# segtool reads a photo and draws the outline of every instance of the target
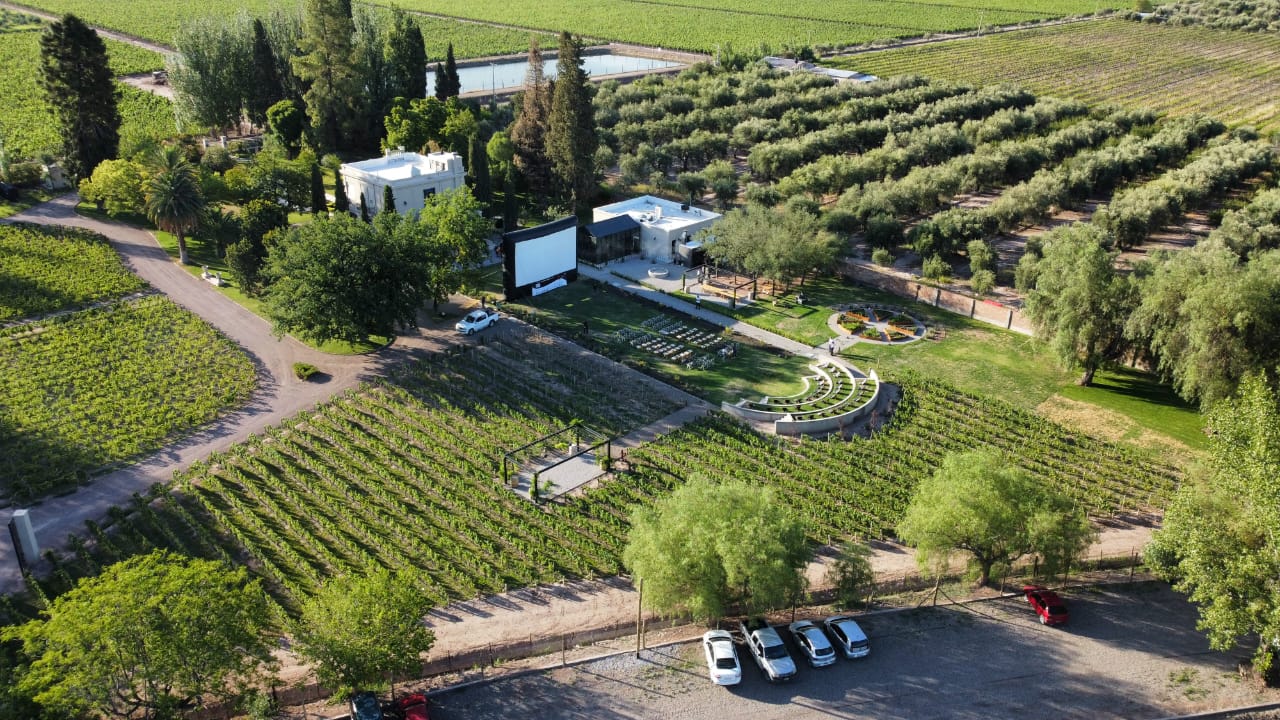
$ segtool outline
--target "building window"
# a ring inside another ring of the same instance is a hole
[[[423,197],[424,201],[431,196],[436,194],[436,189],[432,187],[430,188],[424,188],[423,193]]]

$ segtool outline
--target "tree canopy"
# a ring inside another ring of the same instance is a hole
[[[344,575],[327,580],[317,594],[304,603],[294,631],[297,654],[314,664],[318,681],[345,696],[355,691],[383,686],[396,675],[404,676],[421,671],[422,656],[434,643],[434,635],[423,623],[430,606],[409,578],[380,568],[365,575]]]
[[[96,32],[75,15],[67,14],[61,19],[50,24],[40,39],[41,54],[40,83],[57,120],[65,154],[65,168],[71,177],[87,178],[101,161],[117,157],[119,146],[119,130],[122,120],[117,105],[117,92],[105,45]]]
[[[1210,432],[1209,461],[1182,485],[1166,513],[1163,528],[1156,532],[1145,556],[1158,572],[1197,605],[1200,615],[1199,629],[1206,631],[1213,649],[1228,650],[1245,637],[1256,641],[1255,669],[1273,682],[1279,669],[1274,662],[1280,630],[1280,501],[1280,398],[1259,375],[1250,375],[1241,383],[1238,394],[1212,408],[1207,416]]]
[[[737,481],[718,484],[696,477],[653,506],[636,509],[632,517],[632,526],[622,560],[633,576],[644,580],[644,603],[664,615],[685,611],[702,620],[722,617],[733,603],[742,602],[752,611],[762,611],[785,606],[796,599],[804,586],[803,570],[810,555],[803,524],[792,516],[773,489]]]
[[[1135,302],[1134,288],[1127,276],[1120,275],[1115,268],[1116,253],[1105,249],[1106,234],[1092,224],[1076,224],[1055,230],[1044,240],[1043,257],[1037,262],[1035,287],[1028,295],[1026,308],[1039,336],[1047,341],[1063,365],[1084,370],[1079,384],[1089,386],[1095,373],[1105,361],[1118,359],[1128,347],[1124,334],[1125,322]]]
[[[553,172],[559,180],[574,209],[581,210],[594,195],[596,176],[594,157],[598,145],[597,132],[592,101],[594,90],[582,65],[582,42],[566,32],[560,35],[556,81],[553,90],[546,134],[546,148]]]
[[[98,576],[85,579],[52,602],[41,618],[4,631],[5,640],[19,640],[31,663],[20,671],[17,685],[45,708],[72,713],[94,712],[120,717],[169,717],[178,709],[194,705],[204,697],[225,698],[235,692],[235,681],[252,679],[270,665],[272,644],[267,632],[273,620],[268,599],[256,580],[251,581],[245,568],[230,569],[219,562],[191,559],[159,551],[109,566]]]
[[[1024,556],[1039,555],[1047,573],[1059,572],[1089,546],[1094,534],[1083,511],[1068,497],[989,450],[947,455],[934,475],[920,483],[897,529],[902,540],[917,548],[917,559],[923,569],[944,569],[955,550],[970,554],[978,570],[977,584],[987,585],[994,571],[1003,569]]]
[[[299,45],[301,54],[292,58],[293,70],[308,87],[304,100],[318,147],[327,150],[340,148],[343,132],[349,128],[352,116],[351,105],[359,95],[353,59],[355,26],[350,10],[350,4],[341,0],[307,0],[304,12],[304,30]]]
[[[835,235],[821,228],[818,217],[804,208],[792,206],[780,210],[753,203],[726,213],[709,231],[712,240],[707,243],[707,254],[724,265],[768,278],[779,283],[788,283],[811,272],[831,270],[840,249],[840,243]]]
[[[154,170],[146,185],[144,205],[147,216],[160,229],[174,234],[177,240],[181,263],[188,264],[189,258],[185,239],[187,234],[197,227],[202,216],[205,204],[196,168],[187,161],[180,147],[170,146],[158,150],[153,158]]]

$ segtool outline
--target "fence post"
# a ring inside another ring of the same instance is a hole
[[[1014,314],[1013,309],[1008,309],[1008,315],[1006,325],[1006,329],[1011,329],[1012,322]]]
[[[977,298],[972,299],[970,318],[974,318],[976,315],[976,310]]]
[[[636,658],[640,657],[642,642],[642,634],[643,630],[642,626],[643,614],[642,608],[643,588],[643,578],[639,578],[637,584],[638,591],[637,608],[636,635]]]
[[[942,292],[941,288],[935,288],[935,298],[933,304],[935,307],[939,307],[940,302],[941,291]]]

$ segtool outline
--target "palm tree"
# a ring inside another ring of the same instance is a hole
[[[155,172],[147,184],[144,206],[148,217],[159,229],[175,234],[178,243],[181,264],[190,264],[184,235],[197,227],[204,205],[198,174],[195,168],[185,157],[180,147],[170,146],[158,150],[153,160]]]

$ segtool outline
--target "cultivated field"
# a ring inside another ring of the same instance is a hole
[[[0,226],[0,323],[121,296],[143,288],[145,283],[126,269],[119,256],[100,235],[75,230],[49,231],[26,227]]]
[[[0,134],[10,155],[16,157],[35,156],[42,152],[55,152],[60,144],[54,119],[46,104],[38,82],[40,26],[6,32],[0,29],[0,64],[5,70],[0,86]],[[169,100],[120,84],[119,107],[123,120],[120,131],[122,148],[129,148],[148,138],[161,139],[175,135],[176,128]],[[161,67],[163,63],[158,54],[123,43],[106,40],[113,70],[119,74],[137,73]]]
[[[976,83],[1013,82],[1040,92],[1081,99],[1094,105],[1107,103],[1180,115],[1205,111],[1231,124],[1253,124],[1265,132],[1280,128],[1280,38],[1273,33],[1255,34],[1205,28],[1147,24],[1118,19],[1108,19],[858,55],[826,61],[833,65],[886,76],[902,73],[918,73],[937,78]]]
[[[254,385],[255,368],[241,350],[194,315],[165,298],[153,296],[9,328],[0,334],[0,473],[0,497],[26,501],[73,487],[95,469],[150,451],[248,399]]]
[[[588,0],[555,0],[515,5],[504,0],[474,0],[463,4],[431,0],[406,0],[397,4],[405,9],[554,33],[564,30],[594,38],[708,52],[730,43],[739,49],[756,48],[763,42],[775,48],[808,44],[842,46],[874,40],[1037,20],[1126,6],[1113,1],[1071,0],[1038,0],[1029,4],[1007,0],[951,0],[947,2],[917,2],[910,0],[842,0],[835,2],[803,0],[782,6],[762,0],[616,0],[601,3]],[[190,0],[135,0],[104,4],[95,0],[25,0],[26,5],[53,12],[73,12],[93,23],[168,44],[181,19],[211,12],[208,4]],[[452,41],[460,57],[516,51],[528,46],[526,32],[490,28],[443,18],[423,24],[430,58],[442,57],[445,43]],[[232,0],[217,7],[219,15],[243,8],[254,14],[268,13],[272,7],[290,5],[269,0]],[[390,5],[379,1],[370,4],[381,7]]]
[[[178,478],[178,491],[112,513],[113,528],[90,527],[96,543],[79,542],[58,563],[47,591],[59,592],[74,578],[129,555],[162,545],[190,554],[249,563],[287,609],[330,574],[377,564],[418,573],[420,590],[437,603],[573,576],[616,574],[631,505],[649,502],[692,474],[745,477],[776,485],[799,514],[811,522],[811,538],[823,543],[849,536],[884,537],[898,519],[916,482],[931,472],[943,452],[990,445],[1017,454],[1019,463],[1041,478],[1068,486],[1092,512],[1102,514],[1161,503],[1176,480],[1172,470],[1138,454],[1079,434],[993,399],[969,395],[935,381],[906,376],[895,420],[872,440],[788,443],[761,436],[725,416],[714,416],[627,455],[634,469],[580,496],[538,507],[503,487],[497,478],[502,453],[577,419],[615,434],[648,422],[674,407],[621,368],[536,338],[518,342],[494,341],[456,357],[436,359],[393,381],[365,387],[203,462]]]

